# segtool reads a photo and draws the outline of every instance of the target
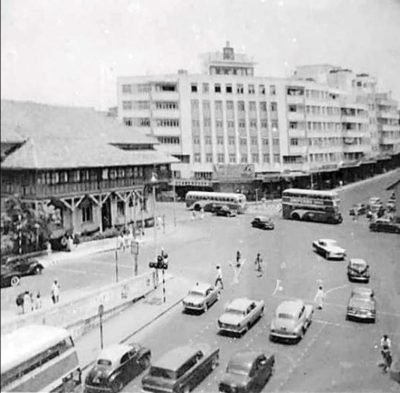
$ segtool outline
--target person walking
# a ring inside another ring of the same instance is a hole
[[[201,207],[200,212],[200,219],[204,219],[204,207]]]
[[[36,294],[36,296],[34,300],[34,307],[36,310],[41,309],[42,305],[41,296],[39,289]]]
[[[192,210],[191,219],[194,220],[196,219],[196,213],[194,209]]]
[[[53,302],[53,304],[55,304],[59,302],[60,290],[60,286],[57,280],[54,280],[54,281],[51,288],[51,298]]]
[[[241,254],[239,250],[236,252],[236,263],[239,264],[240,264]]]
[[[256,269],[258,273],[257,277],[262,277],[263,273],[263,269],[262,266],[263,260],[260,254],[261,253],[257,253],[256,260],[255,258],[255,263]]]
[[[323,302],[325,297],[325,293],[322,285],[319,285],[317,292],[314,298],[314,302],[317,304],[317,308],[321,310],[323,309]]]
[[[218,284],[219,285],[221,289],[225,289],[224,288],[222,277],[222,273],[221,266],[219,265],[216,266],[217,272],[217,276],[215,282],[215,286],[216,288]]]
[[[391,345],[391,341],[387,334],[384,334],[382,338],[381,337],[380,345],[381,353],[383,360],[383,372],[386,373],[388,369],[390,369],[392,362]]]
[[[236,262],[234,263],[229,263],[233,270],[233,284],[239,284],[239,277],[245,261],[245,259],[241,259],[241,256],[240,251],[237,251],[236,256]]]
[[[32,299],[31,295],[29,291],[25,291],[24,297],[24,301],[23,305],[24,309],[24,313],[26,313],[33,310]]]
[[[25,293],[23,292],[18,295],[16,299],[16,303],[18,311],[22,314],[24,313],[24,297]]]

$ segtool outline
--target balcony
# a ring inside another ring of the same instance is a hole
[[[178,102],[179,100],[179,92],[177,91],[153,91],[152,94],[152,100],[155,101],[174,101]]]
[[[177,109],[153,109],[152,114],[153,118],[170,119],[179,119],[180,115],[180,111]]]
[[[380,124],[378,125],[378,129],[379,131],[394,132],[400,132],[400,125],[381,124]]]
[[[290,145],[289,148],[290,155],[299,155],[304,156],[306,155],[308,150],[308,146],[302,145],[304,146],[300,145],[294,146],[296,145]]]
[[[290,104],[304,104],[305,100],[304,96],[300,95],[287,95],[287,103]]]
[[[306,118],[306,115],[304,111],[298,111],[294,112],[288,111],[287,113],[287,117],[289,121],[302,121],[304,122]]]

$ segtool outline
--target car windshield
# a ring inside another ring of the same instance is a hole
[[[279,319],[294,319],[294,316],[292,314],[284,313],[279,313],[278,316]]]
[[[190,290],[192,291],[189,291],[188,295],[198,297],[204,297],[204,293],[200,291],[194,290]]]
[[[173,371],[162,368],[156,367],[151,367],[150,371],[150,375],[157,377],[168,379],[175,379],[175,372]]]
[[[226,311],[227,313],[235,315],[241,316],[245,315],[245,311],[235,309],[231,308],[227,308]]]
[[[98,359],[97,362],[98,365],[107,366],[111,366],[112,364],[113,363],[109,360],[105,359]]]
[[[364,263],[356,262],[352,262],[351,265],[351,267],[360,268],[366,267],[365,266],[365,264]]]
[[[228,364],[227,371],[229,373],[236,374],[246,376],[248,376],[249,372],[249,371],[245,364],[232,363],[234,364]]]

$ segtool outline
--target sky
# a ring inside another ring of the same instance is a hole
[[[378,78],[378,86],[383,91],[392,91],[393,97],[400,101],[400,0],[1,0],[1,98],[65,105],[86,106],[103,109],[116,105],[116,80],[117,76],[176,73],[178,69],[186,69],[190,72],[199,73],[201,68],[199,54],[220,51],[227,41],[239,52],[245,53],[257,63],[256,76],[289,77],[297,65],[312,64],[330,64],[352,69],[357,73],[366,72]]]

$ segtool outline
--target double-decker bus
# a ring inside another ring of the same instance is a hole
[[[81,384],[81,371],[74,343],[68,331],[62,328],[44,325],[28,325],[1,336],[1,392],[73,392],[76,387]]]
[[[191,209],[198,210],[202,208],[206,211],[212,211],[218,206],[227,206],[231,209],[237,210],[238,213],[244,213],[246,206],[246,199],[245,195],[238,193],[227,193],[213,192],[193,191],[189,191],[186,195],[186,206]]]
[[[282,194],[282,218],[289,219],[322,222],[334,224],[342,223],[342,216],[339,210],[340,200],[336,191],[326,191],[299,189],[293,189],[285,189]]]

